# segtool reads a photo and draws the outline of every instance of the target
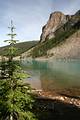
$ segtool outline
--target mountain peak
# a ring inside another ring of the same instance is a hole
[[[52,13],[51,13],[48,21],[46,25],[42,28],[41,41],[41,42],[45,41],[45,39],[49,38],[49,39],[54,37],[54,32],[61,26],[67,22],[67,19],[66,14],[65,16],[62,12],[56,11]]]
[[[66,29],[70,27],[71,26],[76,25],[76,23],[80,24],[80,10],[79,10],[75,13],[77,14],[71,15],[65,15],[61,12],[60,11],[56,11],[50,14],[50,15],[49,19],[47,23],[42,29],[42,33],[40,39],[41,42],[43,42],[47,40],[55,37],[55,35],[56,31],[62,27],[64,27],[61,29],[65,29],[64,28],[66,24]]]

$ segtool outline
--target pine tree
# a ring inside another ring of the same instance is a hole
[[[10,40],[7,40],[4,42],[8,42],[10,46],[7,52],[7,55],[8,61],[6,61],[6,65],[5,67],[5,63],[4,61],[1,67],[2,68],[1,71],[3,70],[5,73],[5,77],[4,74],[2,76],[0,82],[0,120],[34,120],[36,119],[34,114],[30,111],[32,111],[32,107],[34,100],[34,98],[32,94],[31,93],[31,89],[30,85],[24,83],[23,80],[25,76],[24,73],[22,73],[21,67],[18,65],[20,64],[13,60],[13,59],[17,50],[15,46],[15,45],[17,41],[18,40],[14,40],[14,36],[15,38],[16,34],[14,34],[14,31],[15,27],[13,25],[13,21],[11,21],[11,26],[9,28],[11,31],[11,33],[7,35],[10,36]],[[5,78],[4,80],[2,79]]]

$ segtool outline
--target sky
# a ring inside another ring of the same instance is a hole
[[[40,39],[40,35],[42,31],[42,27],[45,25],[49,18],[49,16],[52,12],[56,11],[60,11],[64,13],[65,14],[73,14],[78,10],[80,9],[80,0],[0,0],[0,47],[5,45],[7,44],[3,41],[10,38],[6,34],[10,32],[8,28],[10,25],[10,21],[13,20],[14,24],[14,25],[16,28],[15,32],[17,33],[16,39],[20,40],[20,42],[25,41],[39,40]]]

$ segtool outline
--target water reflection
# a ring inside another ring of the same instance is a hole
[[[80,88],[80,61],[55,61],[47,62],[49,61],[42,62],[33,60],[29,61],[31,60],[26,60],[21,64],[23,64],[24,70],[28,72],[31,76],[32,77],[27,79],[27,80],[31,85],[31,86],[36,88],[39,89],[48,90],[52,90],[52,91],[56,89],[57,89],[61,90],[60,89],[77,87]]]

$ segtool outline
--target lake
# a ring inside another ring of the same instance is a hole
[[[65,93],[66,90],[69,94],[71,93],[75,95],[76,95],[80,96],[80,60],[58,60],[48,61],[44,61],[28,60],[22,60],[23,69],[29,74],[30,74],[30,77],[25,79],[27,80],[27,82],[31,84],[32,87],[40,90],[50,91],[63,92]]]

